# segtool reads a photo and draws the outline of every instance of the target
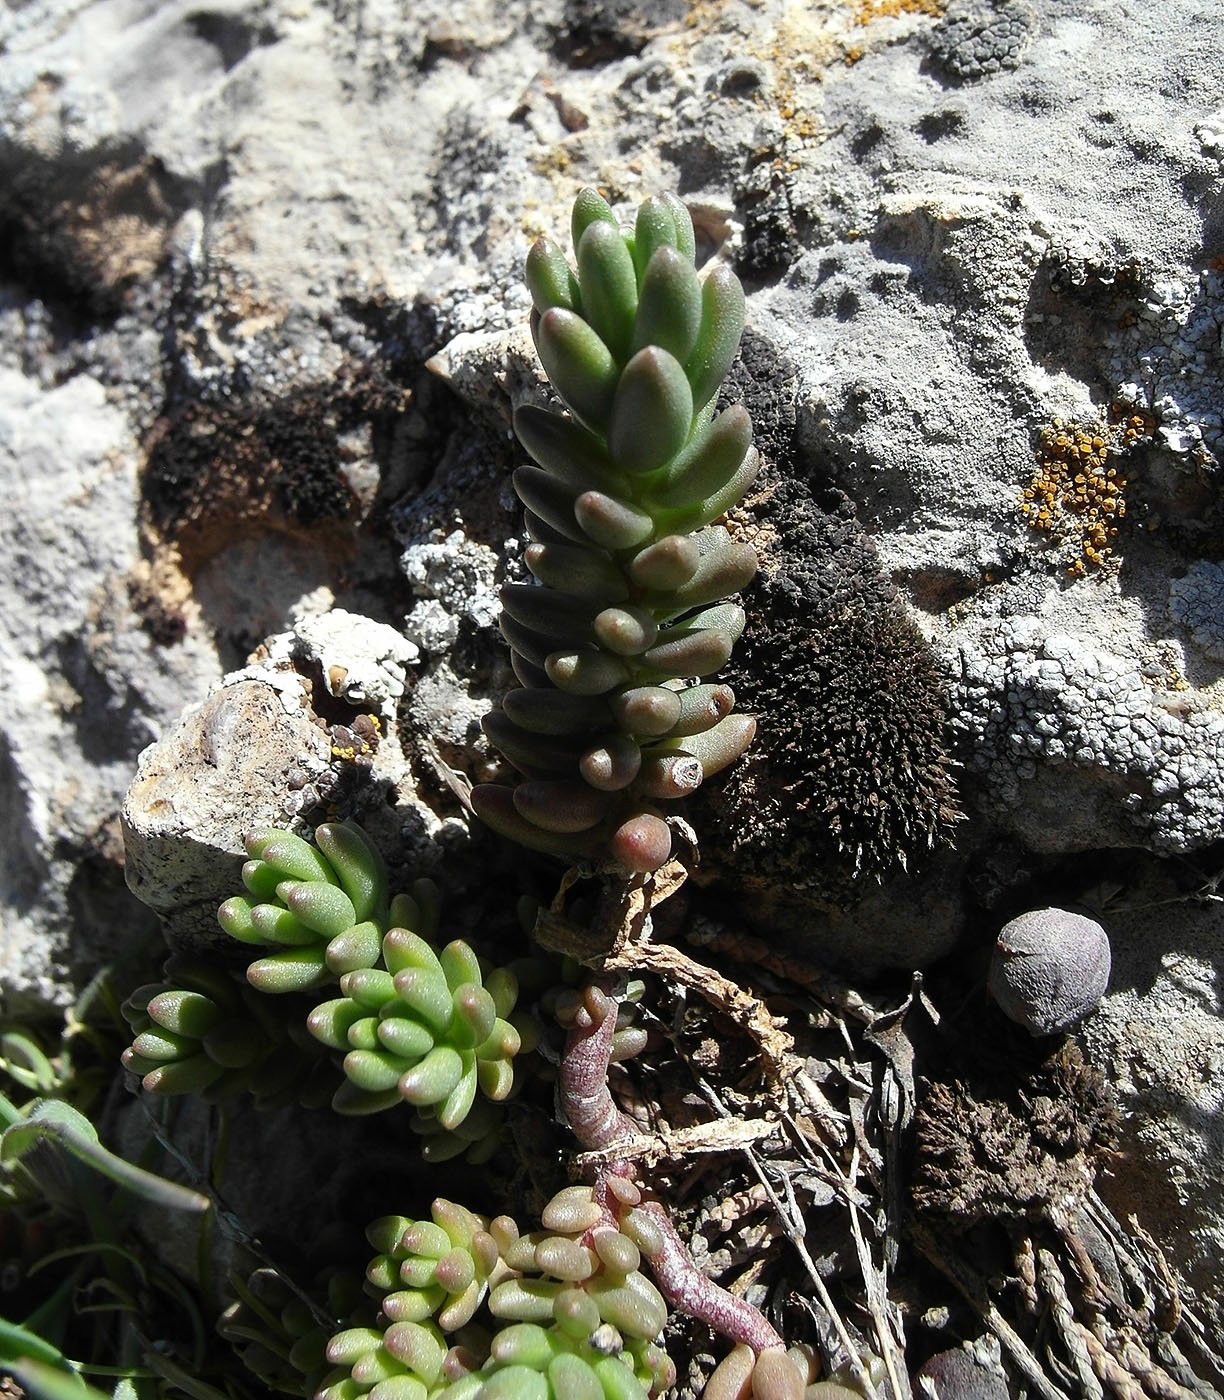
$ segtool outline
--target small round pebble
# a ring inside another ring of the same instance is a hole
[[[1101,924],[1083,915],[1056,907],[1030,911],[1007,923],[999,933],[988,979],[988,990],[1005,1014],[1038,1037],[1062,1033],[1094,1009],[1108,986],[1111,962],[1109,940]]]

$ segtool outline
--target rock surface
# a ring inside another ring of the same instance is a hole
[[[538,232],[563,235],[576,188],[594,182],[625,208],[656,189],[677,189],[695,214],[702,254],[730,259],[745,280],[755,358],[786,369],[765,377],[757,432],[788,434],[771,459],[820,514],[872,553],[849,604],[903,609],[946,691],[965,822],[923,887],[897,870],[905,841],[881,848],[890,959],[928,961],[974,921],[951,893],[995,880],[998,849],[1014,851],[1008,898],[1050,901],[1024,869],[1071,881],[1105,848],[1216,862],[1224,817],[1224,664],[1221,660],[1224,146],[1220,22],[1194,0],[1144,7],[888,0],[599,5],[563,0],[358,5],[35,0],[0,16],[0,230],[8,259],[0,289],[0,544],[11,564],[0,587],[4,988],[12,1009],[58,1000],[142,919],[118,884],[117,808],[141,750],[164,732],[128,798],[132,881],[198,937],[216,881],[235,867],[242,824],[332,793],[367,802],[416,859],[471,855],[458,790],[490,768],[478,718],[510,680],[492,625],[495,584],[520,572],[521,525],[508,489],[510,405],[542,392],[526,334],[522,257]],[[1168,1192],[1173,1159],[1188,1184],[1159,1216],[1197,1288],[1220,1295],[1201,1259],[1223,1232],[1218,1188],[1194,1185],[1214,1151],[1221,1067],[1199,1053],[1220,1038],[1220,1002],[1202,953],[1217,906],[1193,902],[1144,933],[1157,974],[1113,995],[1085,1033],[1132,1105],[1134,1194]],[[871,929],[835,890],[857,869],[859,836],[824,854],[830,876],[788,928],[847,957]],[[931,756],[916,828],[905,790],[878,830],[949,833],[943,750]],[[364,770],[353,725],[366,704],[382,715],[382,749]],[[211,695],[175,732],[176,717],[270,636],[289,637]],[[1151,1019],[1162,1025],[1159,1072],[1131,1073]],[[799,818],[825,838],[831,809],[805,792]],[[938,930],[919,948],[914,911],[939,908]],[[867,646],[854,684],[887,671]],[[735,863],[711,831],[711,876]]]
[[[1219,1261],[1224,1255],[1224,1169],[1224,1024],[1221,1017],[1220,969],[1224,955],[1224,902],[1141,905],[1109,912],[1113,954],[1111,989],[1095,1015],[1085,1021],[1083,1035],[1090,1060],[1109,1078],[1122,1110],[1121,1151],[1100,1182],[1100,1190],[1120,1221],[1134,1215],[1161,1243],[1182,1277],[1207,1303],[1218,1336],[1224,1326],[1224,1312],[1219,1287]]]

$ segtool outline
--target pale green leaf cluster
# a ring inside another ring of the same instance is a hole
[[[247,983],[258,992],[286,995],[336,983],[339,994],[316,1005],[305,1018],[302,1038],[319,1061],[319,1045],[334,1053],[344,1077],[314,1075],[302,1086],[302,1054],[294,1054],[281,1021],[218,971],[195,962],[171,961],[172,984],[139,989],[126,1011],[137,1036],[123,1060],[151,1092],[174,1093],[195,1090],[216,1097],[248,1087],[271,1103],[307,1086],[306,1102],[322,1102],[320,1083],[336,1112],[364,1115],[405,1101],[416,1109],[414,1126],[424,1139],[423,1155],[436,1161],[465,1152],[470,1160],[485,1160],[496,1148],[501,1126],[489,1105],[505,1100],[515,1086],[515,1057],[539,1038],[534,1019],[516,1011],[518,980],[508,968],[487,968],[462,939],[438,949],[439,901],[433,882],[418,880],[411,893],[391,897],[380,853],[359,826],[349,823],[325,823],[316,830],[317,847],[287,831],[268,827],[251,834],[242,877],[248,893],[228,899],[219,910],[219,923],[232,938],[266,952],[247,968]]]
[[[487,1219],[444,1199],[434,1201],[429,1221],[392,1216],[373,1221],[366,1234],[378,1252],[367,1268],[367,1289],[380,1303],[378,1322],[345,1327],[329,1341],[327,1355],[336,1368],[317,1393],[322,1400],[546,1400],[647,1400],[666,1391],[675,1380],[675,1368],[656,1340],[668,1316],[662,1295],[640,1271],[639,1248],[585,1186],[563,1189],[544,1208],[541,1230],[524,1235],[509,1216]]]
[[[659,867],[670,854],[670,833],[658,806],[686,795],[744,751],[755,732],[752,718],[734,713],[732,690],[709,679],[725,664],[744,625],[743,609],[728,599],[753,578],[756,552],[715,521],[739,501],[759,469],[748,416],[740,405],[715,414],[716,393],[737,351],[745,302],[739,282],[725,265],[698,279],[692,221],[684,204],[669,194],[642,203],[632,230],[620,230],[611,208],[595,190],[580,193],[571,216],[577,271],[547,238],[536,242],[526,262],[536,348],[565,412],[525,406],[515,414],[515,431],[535,463],[514,473],[531,541],[525,556],[535,584],[508,584],[502,591],[502,628],[520,684],[484,722],[487,735],[522,776],[513,789],[487,784],[474,789],[473,807],[495,830],[537,849],[643,872]]]
[[[165,962],[162,982],[143,985],[133,991],[120,1008],[135,1037],[122,1056],[123,1067],[140,1076],[144,1091],[166,1096],[198,1092],[206,1102],[221,1102],[240,1093],[250,1093],[258,1109],[273,1109],[295,1102],[314,1109],[329,1103],[341,1079],[326,1052],[307,1033],[302,1019],[294,1020],[222,968],[196,956],[174,955]]]

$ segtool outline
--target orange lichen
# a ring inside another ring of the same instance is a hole
[[[853,19],[855,24],[865,26],[878,18],[893,18],[911,14],[925,15],[937,19],[942,16],[946,7],[944,0],[858,0],[854,8]]]
[[[1072,550],[1065,569],[1071,577],[1083,577],[1090,568],[1099,569],[1113,556],[1113,541],[1126,511],[1125,489],[1127,484],[1116,463],[1122,454],[1151,435],[1153,423],[1151,416],[1129,404],[1111,404],[1110,423],[1066,424],[1059,418],[1041,433],[1037,448],[1038,466],[1019,500],[1021,513],[1030,527],[1048,535],[1057,544],[1068,544]]]

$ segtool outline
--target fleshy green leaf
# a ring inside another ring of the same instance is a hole
[[[519,440],[540,468],[556,479],[574,487],[575,491],[599,489],[620,493],[628,489],[628,479],[613,463],[602,442],[570,417],[532,405],[524,405],[514,413],[514,428]]]
[[[655,345],[647,345],[631,358],[622,373],[614,395],[608,426],[608,443],[610,455],[618,467],[637,475],[651,472],[663,466],[682,448],[692,427],[693,397],[688,378],[680,362],[667,350]]]
[[[324,949],[317,946],[312,948],[285,950],[254,961],[247,969],[247,980],[257,991],[273,994],[281,994],[307,990],[328,980],[331,974],[326,964]]]
[[[278,888],[278,894],[293,915],[309,929],[327,939],[331,939],[358,922],[353,902],[340,886],[309,882],[285,881]]]
[[[389,896],[386,870],[380,852],[365,832],[354,823],[323,823],[317,829],[315,835],[320,848],[333,868],[341,886],[354,907],[354,924],[377,918],[384,909]]]
[[[611,807],[611,798],[608,792],[598,790],[579,780],[526,780],[513,789],[513,801],[518,811],[526,820],[544,831],[565,834],[585,832],[596,826],[608,813]]]
[[[399,1092],[409,1102],[417,1105],[442,1103],[461,1081],[464,1071],[463,1058],[457,1050],[447,1045],[438,1045],[417,1064],[403,1074],[399,1081]]]
[[[632,257],[617,227],[601,219],[589,224],[577,246],[578,278],[581,290],[582,315],[618,361],[623,361],[627,355],[637,308],[637,281]]]
[[[630,502],[596,491],[588,491],[578,496],[574,503],[574,515],[585,536],[599,547],[615,550],[627,549],[643,543],[654,531],[654,521],[650,513]]]
[[[619,375],[617,363],[608,347],[593,328],[575,313],[554,307],[540,318],[537,331],[537,349],[546,373],[558,393],[576,417],[594,431],[602,431],[608,419]]]
[[[646,272],[655,254],[662,248],[677,249],[678,241],[675,220],[671,206],[663,199],[657,196],[649,196],[639,207],[635,218],[633,256],[639,284],[644,282]],[[691,267],[691,257],[687,259]]]
[[[327,862],[317,849],[299,836],[278,828],[263,828],[252,833],[246,844],[249,855],[254,859],[261,859],[281,872],[281,878],[311,882],[336,883],[336,877]]]
[[[745,301],[741,283],[728,266],[722,263],[709,273],[702,286],[702,310],[700,327],[695,346],[684,366],[692,386],[694,408],[701,408],[716,394],[734,359],[742,333]]]
[[[634,352],[655,344],[667,351],[683,364],[693,352],[700,328],[702,309],[702,290],[691,261],[672,247],[659,247],[653,252],[641,282],[638,307],[630,348]]]
[[[532,543],[525,552],[525,561],[532,574],[544,585],[565,591],[577,598],[602,603],[621,602],[629,596],[629,588],[623,573],[603,554],[588,548],[572,546]]]
[[[561,249],[547,237],[541,237],[531,246],[526,261],[526,279],[536,311],[541,315],[554,306],[574,311],[580,311],[581,300],[577,282]]]
[[[586,696],[603,695],[629,680],[630,672],[625,662],[617,657],[596,650],[576,651],[559,650],[547,655],[545,662],[545,673],[559,689],[573,695]]]
[[[574,248],[577,249],[586,230],[593,222],[600,221],[610,224],[614,229],[618,227],[616,217],[611,207],[599,192],[592,187],[584,187],[577,196],[571,213],[571,237]]]

